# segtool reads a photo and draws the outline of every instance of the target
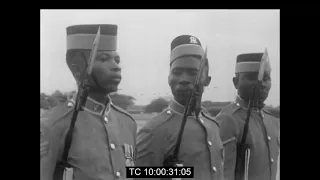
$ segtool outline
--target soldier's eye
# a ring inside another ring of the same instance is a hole
[[[108,61],[110,58],[110,56],[106,54],[103,54],[99,56],[98,59],[99,60],[103,62]]]
[[[117,55],[114,59],[114,60],[118,65],[120,62],[120,57],[118,56]]]
[[[179,75],[183,72],[179,69],[174,69],[170,72],[175,75]]]
[[[198,70],[192,70],[189,72],[191,76],[197,76],[198,72]]]

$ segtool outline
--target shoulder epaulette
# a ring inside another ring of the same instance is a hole
[[[264,108],[263,111],[264,112],[276,118],[280,118],[278,117],[268,109]]]
[[[172,109],[167,108],[165,109],[160,113],[154,117],[149,121],[145,124],[145,127],[151,129],[155,128],[171,119],[174,115],[174,112],[170,110]]]
[[[220,127],[219,123],[216,121],[215,117],[213,117],[209,115],[204,112],[201,112],[202,116],[206,117],[207,119],[211,120],[217,124],[218,126],[219,127]]]
[[[223,114],[233,115],[234,113],[241,109],[241,107],[236,103],[232,103],[228,105],[222,109],[220,113]]]
[[[67,107],[66,104],[60,104],[44,113],[42,117],[40,118],[40,122],[45,124],[50,125],[54,124],[56,122],[69,114],[73,111],[73,108]]]
[[[126,115],[135,122],[137,122],[135,120],[128,112],[121,108],[111,103],[110,106],[117,111],[121,113]]]

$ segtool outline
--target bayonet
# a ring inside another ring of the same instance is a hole
[[[201,79],[203,75],[203,71],[204,65],[207,60],[207,49],[206,47],[203,55],[202,55],[200,64],[196,78],[195,85],[194,83],[195,88],[194,89],[190,94],[190,96],[188,102],[185,106],[183,117],[179,131],[175,147],[173,154],[166,158],[162,165],[171,167],[175,166],[176,167],[183,167],[183,164],[179,162],[178,157],[178,155],[182,138],[184,130],[188,115],[190,115],[191,111],[194,111],[197,119],[201,110],[201,97],[203,90],[203,86],[201,83]]]
[[[54,180],[71,180],[73,177],[73,167],[67,162],[68,156],[68,152],[69,152],[72,140],[73,131],[78,114],[78,112],[83,110],[83,106],[84,106],[87,99],[90,87],[89,80],[89,76],[91,75],[94,62],[98,48],[100,39],[100,26],[94,40],[93,45],[88,61],[87,62],[84,58],[85,63],[85,67],[82,71],[78,85],[78,92],[76,96],[75,104],[73,113],[71,119],[70,126],[66,134],[64,148],[62,156],[62,160],[56,165],[56,169],[54,175]]]
[[[264,75],[265,69],[268,67],[269,63],[269,59],[268,55],[267,48],[266,48],[261,60],[260,65],[258,76],[258,82],[262,82]]]
[[[257,82],[252,87],[251,98],[250,96],[248,108],[247,115],[244,127],[243,134],[241,141],[237,150],[237,158],[236,165],[235,180],[248,180],[249,167],[250,159],[250,152],[251,152],[249,147],[246,143],[246,139],[248,132],[249,124],[252,108],[258,104],[258,97],[260,92],[263,79],[266,68],[269,67],[269,60],[267,50],[266,48],[265,51],[260,62],[259,73],[258,71]]]
[[[95,59],[99,44],[100,40],[100,28],[99,26],[97,34],[93,43],[93,47],[90,55],[88,64],[87,73],[85,74],[90,75],[91,75],[93,65],[94,61],[94,59]]]

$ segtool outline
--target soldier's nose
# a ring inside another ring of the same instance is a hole
[[[118,66],[110,69],[112,70],[110,71],[117,72],[121,71],[121,68]]]

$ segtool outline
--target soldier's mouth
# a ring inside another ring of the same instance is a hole
[[[112,79],[111,80],[111,81],[116,82],[120,82],[121,80],[121,78],[114,78]]]
[[[194,89],[190,86],[185,85],[187,86],[185,86],[179,85],[176,89],[177,92],[189,92],[193,90]]]
[[[192,90],[188,89],[180,90],[182,89],[178,90],[177,89],[176,94],[179,96],[183,96],[181,97],[188,96],[189,96],[191,91]]]

